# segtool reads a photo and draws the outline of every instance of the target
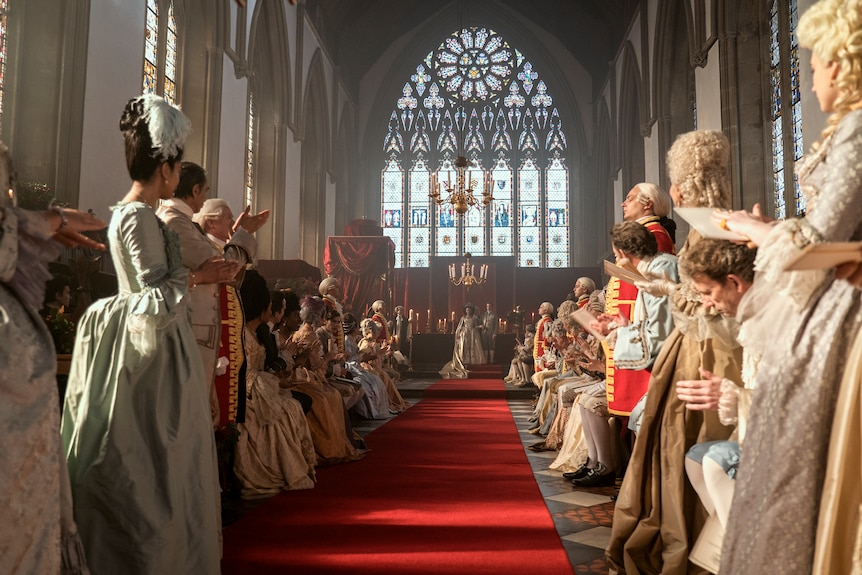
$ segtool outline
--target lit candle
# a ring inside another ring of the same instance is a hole
[[[506,320],[504,320],[503,325],[503,333],[508,333],[508,321]]]
[[[443,333],[448,333],[448,326],[447,321],[445,318],[441,321],[443,321]]]
[[[451,314],[451,322],[454,324],[456,316],[456,315],[455,311],[452,311]]]
[[[413,321],[414,319],[414,310],[411,308],[409,311],[408,319],[409,321]]]
[[[430,307],[427,311],[427,315],[429,323],[431,320],[431,312]]]

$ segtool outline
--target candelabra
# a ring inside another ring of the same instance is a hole
[[[481,264],[479,270],[479,276],[474,276],[474,265],[470,263],[471,259],[471,253],[465,253],[465,262],[461,264],[461,275],[457,277],[457,270],[455,262],[449,265],[449,279],[455,286],[464,285],[468,287],[477,284],[483,284],[487,280],[488,264]]]
[[[451,180],[438,183],[436,174],[432,175],[431,191],[428,196],[439,205],[450,204],[458,214],[465,214],[470,207],[488,205],[494,200],[491,194],[492,180],[489,174],[481,199],[474,196],[474,187],[478,185],[478,181],[472,179],[472,171],[467,169],[472,164],[463,156],[458,156],[454,163],[457,173],[454,185]],[[442,197],[441,190],[446,190],[447,197]]]

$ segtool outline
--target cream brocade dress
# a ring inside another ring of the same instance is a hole
[[[778,223],[758,250],[755,282],[740,305],[740,316],[753,342],[760,342],[763,349],[752,402],[721,559],[721,573],[761,573],[804,574],[812,573],[822,495],[838,494],[824,489],[831,432],[840,394],[839,414],[851,408],[852,393],[845,391],[846,385],[858,385],[858,379],[844,373],[846,365],[856,369],[860,355],[851,354],[851,346],[862,328],[862,292],[846,282],[835,280],[832,270],[784,271],[784,265],[803,248],[813,243],[862,240],[862,110],[848,113],[817,152],[806,157],[799,168],[799,181],[807,202],[807,217]],[[839,510],[858,517],[859,507]],[[848,479],[858,491],[859,475]],[[858,518],[854,537],[859,548]],[[855,440],[858,459],[858,434]]]
[[[314,487],[316,456],[308,424],[300,403],[294,399],[289,391],[280,389],[278,377],[263,370],[266,349],[258,342],[256,335],[246,327],[243,333],[247,362],[246,374],[248,399],[246,406],[246,422],[238,424],[240,436],[236,449],[234,470],[242,485],[242,497],[247,498],[271,495],[288,489],[308,489]]]

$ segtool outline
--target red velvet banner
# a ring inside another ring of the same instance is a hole
[[[324,256],[324,268],[327,274],[338,279],[344,292],[343,299],[357,317],[361,317],[366,306],[378,298],[389,302],[388,283],[395,260],[394,251],[394,244],[390,238],[381,236],[332,236],[328,238]]]

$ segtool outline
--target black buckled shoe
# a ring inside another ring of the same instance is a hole
[[[571,480],[572,484],[577,487],[602,487],[613,486],[616,480],[616,476],[614,472],[609,470],[600,463],[594,468],[589,470],[587,474],[580,478]]]
[[[568,480],[579,479],[587,475],[591,468],[588,467],[589,461],[588,463],[583,464],[580,468],[573,472],[567,472],[563,473],[562,477]]]

